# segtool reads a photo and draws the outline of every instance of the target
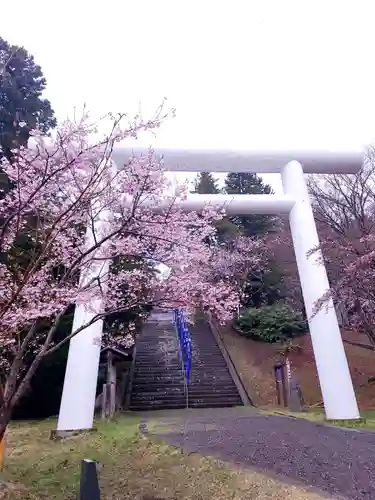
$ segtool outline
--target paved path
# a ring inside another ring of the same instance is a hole
[[[242,408],[229,410],[191,411],[175,413],[149,415],[142,425],[151,434],[162,438],[188,452],[197,452],[207,456],[214,456],[226,461],[284,476],[293,481],[298,481],[330,494],[335,498],[344,498],[352,500],[375,500],[375,433],[347,430],[316,424],[306,420],[275,416],[260,415],[253,409]]]

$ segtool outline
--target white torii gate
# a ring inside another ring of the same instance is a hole
[[[179,205],[186,211],[200,210],[208,203],[225,207],[227,214],[288,214],[298,270],[324,404],[327,419],[358,419],[359,415],[355,394],[333,302],[329,301],[328,308],[320,311],[313,316],[314,303],[330,288],[325,267],[319,261],[319,252],[308,257],[308,251],[320,245],[304,175],[308,173],[327,173],[353,174],[359,171],[363,163],[363,153],[348,153],[292,151],[288,152],[252,152],[189,150],[155,150],[155,154],[162,157],[165,171],[200,172],[225,172],[281,173],[284,195],[191,195]],[[70,344],[57,430],[60,434],[71,430],[92,429],[103,322],[98,321],[74,337]],[[120,169],[135,154],[147,153],[147,150],[118,148],[112,153],[112,160]],[[81,305],[75,309],[73,328],[77,328],[89,320],[88,313]]]

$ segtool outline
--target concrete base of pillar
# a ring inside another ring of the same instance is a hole
[[[365,424],[367,419],[359,417],[361,418],[345,419],[325,419],[325,423],[337,425],[343,427],[345,427],[345,425],[358,424]],[[358,430],[362,430],[364,429],[360,429]]]
[[[65,430],[52,430],[50,434],[50,439],[55,441],[68,438],[70,437],[77,436],[82,434],[89,433],[97,432],[97,428],[93,428],[89,429],[85,429]]]

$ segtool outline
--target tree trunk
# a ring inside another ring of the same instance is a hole
[[[0,410],[0,442],[3,438],[6,430],[11,418],[11,412],[7,406],[2,402],[1,401]]]
[[[371,344],[375,347],[375,333],[372,325],[367,319],[365,312],[364,312],[359,300],[356,300],[355,305],[356,311],[360,317],[363,325],[364,331],[366,334]]]
[[[21,371],[22,363],[16,360],[15,361],[5,385],[4,389],[0,388],[0,440],[4,435],[8,425],[11,420],[13,410],[30,385],[31,380],[42,358],[42,355],[37,355],[34,359],[26,373],[23,373],[18,383],[17,379]]]
[[[50,329],[41,351],[36,355],[27,369],[25,369],[24,361],[23,357],[26,350],[36,332],[37,322],[35,322],[29,330],[11,365],[10,371],[6,379],[4,388],[0,386],[0,440],[1,440],[11,419],[13,410],[28,388],[30,387],[31,381],[44,356],[48,353],[47,350],[52,341],[58,325],[65,311],[57,316]]]

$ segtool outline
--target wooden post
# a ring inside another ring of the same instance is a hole
[[[120,408],[124,408],[126,403],[125,402],[125,396],[126,398],[125,392],[127,385],[128,372],[128,368],[126,365],[126,371],[122,371],[121,378],[119,386],[117,393],[117,407]]]
[[[277,399],[277,403],[280,407],[282,404],[282,390],[283,368],[281,364],[278,364],[274,366],[275,377],[276,389]]]
[[[281,364],[282,387],[283,399],[284,408],[288,406],[288,404],[287,389],[285,372],[286,372],[284,363],[282,366]]]
[[[292,377],[291,380],[290,396],[289,403],[289,409],[294,412],[299,412],[303,411],[302,396],[302,394],[298,383],[295,377]]]
[[[285,374],[286,392],[287,398],[285,406],[289,406],[291,393],[291,368],[290,361],[288,356],[286,356],[285,363]]]
[[[109,418],[113,417],[116,409],[116,366],[114,365],[112,352],[108,349],[107,356],[107,382],[108,390],[107,388],[108,406],[108,414]]]
[[[109,417],[112,418],[115,413],[116,409],[116,389],[114,384],[112,383],[110,384],[109,385]]]
[[[102,403],[101,416],[102,420],[104,420],[106,419],[107,411],[107,385],[105,382],[103,385],[102,399]]]

